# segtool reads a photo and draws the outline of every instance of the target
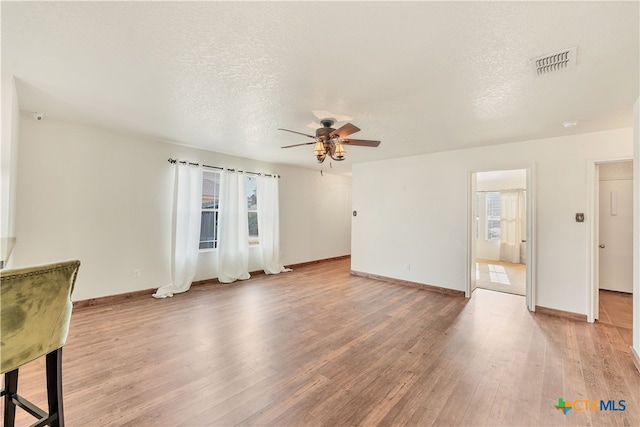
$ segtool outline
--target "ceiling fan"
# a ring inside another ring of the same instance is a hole
[[[345,151],[343,145],[357,146],[378,147],[381,141],[353,139],[346,137],[361,130],[350,122],[336,129],[332,128],[335,122],[334,118],[321,119],[322,127],[318,128],[315,136],[291,130],[279,128],[278,130],[285,131],[309,137],[315,141],[291,145],[280,147],[287,148],[306,145],[315,145],[314,152],[319,163],[323,163],[327,155],[332,159],[336,161],[341,161],[345,159]]]

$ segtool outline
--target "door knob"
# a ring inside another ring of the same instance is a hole
[[[605,246],[604,244],[600,244],[599,247],[600,248],[602,249],[606,247]]]

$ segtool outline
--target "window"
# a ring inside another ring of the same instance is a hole
[[[217,233],[220,184],[220,173],[213,171],[203,171],[202,202],[200,241],[199,249],[212,249],[217,248],[218,233]]]
[[[500,240],[500,192],[486,192],[486,240]]]
[[[247,177],[246,190],[247,188],[247,198],[248,220],[248,224],[249,244],[257,244],[259,241],[258,235],[257,200],[257,181],[256,177]]]
[[[202,197],[201,226],[199,248],[202,250],[218,248],[218,230],[220,183],[220,173],[216,171],[203,171]],[[259,243],[258,234],[257,205],[257,181],[256,177],[247,177],[246,187],[247,193],[248,224],[249,244],[255,244]]]

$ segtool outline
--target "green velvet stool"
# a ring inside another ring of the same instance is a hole
[[[31,426],[64,426],[62,391],[62,348],[67,338],[72,309],[71,297],[80,263],[79,261],[66,261],[39,266],[0,270],[0,312],[1,316],[0,331],[0,373],[4,373],[4,389],[0,392],[0,396],[4,396],[4,426],[14,426],[16,405],[39,420]],[[46,356],[46,374],[48,409],[47,413],[17,393],[19,367],[42,356]]]

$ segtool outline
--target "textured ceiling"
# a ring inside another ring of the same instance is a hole
[[[10,2],[2,1],[2,73],[16,76],[21,110],[42,112],[45,116],[145,135],[244,157],[316,168],[311,147],[278,148],[308,140],[276,129],[282,127],[313,134],[307,124],[316,119],[311,110],[327,110],[352,117],[352,122],[363,130],[352,137],[383,140],[380,148],[348,147],[348,160],[334,166],[336,172],[349,173],[351,163],[546,137],[632,126],[632,104],[638,96],[639,56],[639,2]],[[530,59],[577,45],[577,67],[538,77],[532,74]],[[566,129],[560,125],[565,120],[579,120],[579,126]]]

